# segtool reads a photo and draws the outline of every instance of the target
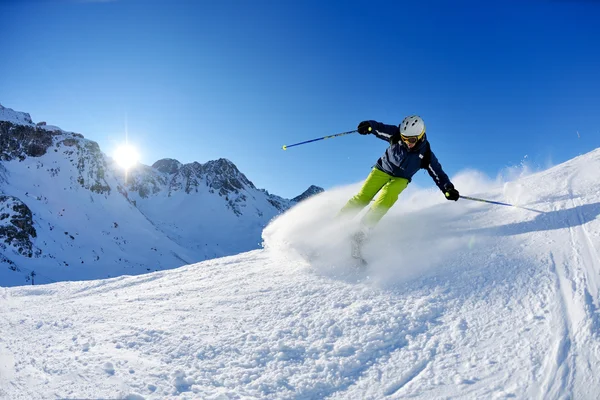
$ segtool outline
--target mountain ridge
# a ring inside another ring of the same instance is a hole
[[[157,251],[161,253],[153,270],[176,267],[186,263],[250,250],[261,247],[261,231],[270,219],[318,191],[312,186],[294,199],[285,199],[258,188],[229,160],[223,158],[203,163],[195,162],[183,164],[173,159],[162,159],[149,166],[139,164],[125,174],[112,159],[102,152],[98,144],[78,133],[64,131],[56,126],[33,122],[29,114],[2,107],[0,111],[0,194],[4,196],[0,202],[0,251],[13,272],[16,266],[43,273],[47,268],[40,261],[49,258],[54,266],[43,274],[62,279],[86,279],[118,275],[120,268],[109,267],[103,276],[101,271],[110,261],[103,262],[105,253],[112,253],[107,258],[124,269],[140,273],[149,271],[144,260],[155,260]],[[95,271],[69,273],[75,263],[80,264],[93,263]],[[135,268],[127,265],[132,243],[142,248],[136,257]],[[137,220],[146,237],[143,241],[132,223]],[[68,214],[78,215],[79,220],[64,221]],[[112,231],[124,229],[128,229],[127,235],[115,235]],[[21,283],[28,283],[28,276],[21,276]],[[30,222],[26,227],[20,222],[29,218]],[[0,279],[3,284],[16,280]]]

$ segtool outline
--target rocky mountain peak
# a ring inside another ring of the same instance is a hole
[[[317,194],[324,192],[324,189],[320,187],[313,185],[311,185],[307,190],[300,195],[292,199],[292,201],[297,202],[299,202]]]
[[[178,172],[182,165],[178,160],[173,159],[169,158],[165,158],[157,161],[152,165],[152,167],[163,173],[169,174],[170,175],[174,174]]]
[[[219,191],[222,195],[226,195],[230,192],[236,192],[244,188],[244,186],[254,189],[257,189],[252,182],[242,173],[238,169],[234,163],[226,159],[222,158],[221,159],[210,161],[202,165],[203,172],[207,177],[207,181],[211,187]]]
[[[213,160],[209,161],[203,165],[204,170],[208,172],[209,171],[220,172],[228,174],[232,174],[234,175],[240,173],[237,167],[234,163],[229,160],[224,158],[221,158],[217,160]]]

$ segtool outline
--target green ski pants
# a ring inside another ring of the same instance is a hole
[[[409,181],[404,178],[394,177],[374,167],[358,193],[350,199],[340,211],[338,216],[351,218],[357,215],[364,207],[368,205],[378,192],[381,192],[361,221],[362,224],[369,228],[374,227],[393,205],[397,200],[399,195],[407,186]]]

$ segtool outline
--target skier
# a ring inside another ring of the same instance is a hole
[[[352,236],[352,256],[361,260],[360,248],[370,231],[396,202],[400,193],[405,189],[419,169],[426,169],[438,187],[445,195],[447,199],[456,201],[461,197],[450,181],[433,152],[427,139],[425,125],[422,119],[416,115],[405,117],[399,126],[385,124],[371,120],[360,122],[357,129],[361,135],[373,134],[378,138],[389,142],[390,144],[385,153],[378,160],[357,194],[349,200],[345,206],[339,212],[338,216],[351,218],[357,214],[381,191],[379,196],[361,220],[359,231]]]

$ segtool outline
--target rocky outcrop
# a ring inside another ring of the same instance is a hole
[[[293,202],[299,202],[308,199],[308,198],[320,193],[324,192],[324,189],[320,187],[313,185],[311,185],[307,190],[300,195],[292,199]]]
[[[63,152],[76,166],[79,173],[75,180],[84,188],[97,193],[110,193],[111,188],[105,181],[106,164],[104,156],[96,142],[85,140],[82,135],[64,132],[59,130],[51,131],[36,126],[20,125],[5,121],[0,121],[0,161],[23,160],[27,157],[41,157],[47,153],[49,148],[56,144],[57,149],[63,147],[68,148]]]
[[[77,169],[79,173],[77,181],[82,187],[95,193],[104,194],[110,194],[111,188],[106,181],[105,175],[107,167],[105,158],[97,143],[89,140],[79,140],[75,146],[76,150]]]
[[[39,157],[44,155],[53,143],[53,138],[55,134],[41,128],[22,125],[16,125],[10,122],[0,121],[0,160],[7,161],[17,159],[22,161],[28,156],[35,157]]]
[[[177,172],[172,175],[169,184],[169,195],[175,191],[185,191],[186,194],[199,191],[199,187],[203,181],[203,175],[202,166],[199,162],[194,162],[189,164],[181,165]]]
[[[174,159],[166,158],[167,159],[162,159],[155,162],[152,167],[160,172],[171,175],[177,173],[182,165],[179,161]]]
[[[242,173],[238,169],[231,161],[222,158],[215,161],[210,161],[202,166],[203,173],[207,176],[207,182],[208,186],[218,191],[221,196],[226,196],[233,193],[236,194],[246,187],[256,189],[253,183]]]
[[[11,196],[0,195],[0,247],[4,250],[8,247],[13,247],[17,253],[29,257],[33,257],[33,246],[32,239],[38,236],[33,226],[33,222],[31,210],[20,200]]]

